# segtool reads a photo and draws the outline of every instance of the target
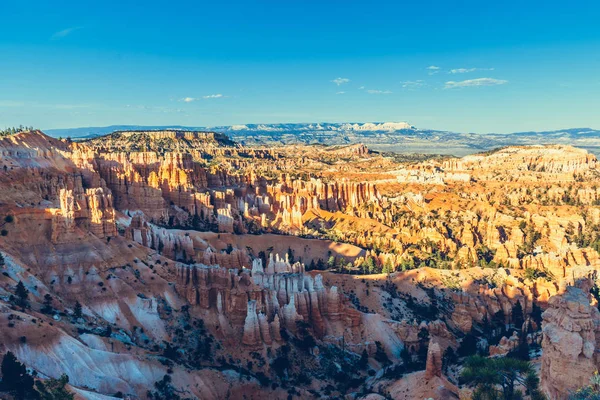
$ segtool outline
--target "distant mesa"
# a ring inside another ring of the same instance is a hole
[[[174,126],[116,126],[46,130],[48,134],[54,137],[70,137],[76,139],[88,139],[123,131],[141,131],[145,132],[172,131],[216,132],[225,135],[235,142],[248,146],[278,146],[292,144],[348,145],[361,143],[376,151],[406,153],[437,154],[463,156],[508,146],[514,146],[547,144],[570,145],[583,148],[596,155],[600,155],[600,131],[589,128],[577,128],[538,132],[521,132],[506,134],[491,133],[487,134],[461,133],[447,131],[418,128],[405,122],[328,123],[317,123],[238,124],[229,126],[197,127]]]

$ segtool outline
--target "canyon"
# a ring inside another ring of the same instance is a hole
[[[68,374],[71,389],[80,399],[147,398],[166,384],[180,398],[222,399],[227,398],[339,398],[354,399],[469,398],[471,389],[460,381],[461,361],[477,350],[496,358],[512,355],[525,346],[528,357],[539,370],[542,390],[549,399],[562,399],[588,383],[600,364],[596,349],[599,326],[597,272],[600,267],[600,163],[589,151],[562,144],[507,147],[470,156],[405,158],[375,151],[363,144],[322,146],[300,143],[281,146],[239,144],[222,132],[167,130],[120,131],[80,141],[53,138],[40,131],[26,131],[0,138],[0,271],[0,353],[11,352],[42,379]],[[29,293],[20,305],[14,291],[20,281]]]

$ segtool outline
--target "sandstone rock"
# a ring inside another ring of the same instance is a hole
[[[596,345],[597,330],[600,325],[600,314],[596,307],[591,307],[589,297],[580,289],[569,285],[563,294],[551,297],[549,301],[549,307],[543,314],[543,322],[542,326],[543,336],[542,343],[543,353],[542,358],[541,379],[542,387],[551,398],[566,398],[570,390],[579,388],[587,384],[591,376],[598,368],[597,361],[594,356]]]
[[[427,355],[426,364],[425,379],[430,379],[435,376],[440,377],[442,376],[442,355],[440,347],[437,341],[429,344]]]
[[[272,344],[272,339],[270,331],[270,326],[267,320],[267,316],[262,312],[258,314],[258,318],[260,330],[261,337],[263,342],[268,345]]]
[[[510,338],[502,337],[498,345],[494,346],[490,346],[489,349],[490,356],[501,356],[505,355],[514,350],[518,347],[519,343],[519,337],[516,330]]]
[[[244,345],[251,346],[255,346],[261,343],[261,334],[259,320],[256,311],[256,300],[252,300],[248,302],[246,319],[244,325],[244,330],[242,342]]]

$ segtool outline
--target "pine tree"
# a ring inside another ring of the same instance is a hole
[[[327,262],[327,265],[328,269],[333,269],[335,267],[336,263],[335,257],[334,256],[330,256]]]
[[[501,309],[495,313],[492,319],[492,325],[495,333],[496,329],[500,328],[500,334],[503,334],[505,331],[505,315],[503,309]]]
[[[325,270],[325,265],[322,259],[320,257],[317,261],[316,268],[318,270]]]
[[[518,359],[526,361],[530,361],[529,350],[529,345],[526,338],[526,334],[521,333],[519,339],[519,344],[515,349],[508,353],[508,356]]]
[[[74,317],[78,319],[81,318],[82,318],[83,314],[82,313],[82,307],[78,300],[76,301],[74,309]]]
[[[391,363],[388,357],[387,354],[383,348],[382,344],[379,340],[375,342],[376,346],[376,352],[374,358],[377,361],[385,366],[386,366]]]
[[[518,399],[523,397],[518,388],[519,384],[525,386],[531,397],[537,399],[542,398],[539,388],[539,380],[532,366],[529,362],[508,357],[492,358],[488,358],[477,356],[472,356],[467,359],[461,374],[461,380],[470,386],[475,387],[473,394],[473,398],[485,399]]]
[[[520,302],[518,300],[517,303],[513,306],[512,311],[512,321],[516,329],[521,330],[523,326],[524,322],[523,310]]]
[[[394,268],[391,259],[388,258],[384,264],[382,272],[385,274],[389,274],[394,272]]]
[[[364,369],[368,364],[368,358],[369,360],[368,354],[366,349],[363,349],[363,351],[361,355],[361,357],[358,363],[359,368]]]
[[[411,354],[409,352],[407,347],[405,347],[401,350],[400,357],[403,361],[403,365],[408,369],[412,367],[413,362]]]
[[[367,257],[366,262],[366,268],[369,274],[373,274],[376,268],[376,265],[374,259],[371,257]]]
[[[478,339],[474,334],[472,330],[471,332],[467,333],[464,338],[463,338],[457,351],[458,355],[462,357],[465,356],[469,356],[473,355],[477,352],[478,346]]]
[[[448,374],[448,370],[450,366],[456,363],[458,358],[454,350],[451,346],[448,346],[443,355],[442,360],[443,370],[446,375]]]
[[[41,312],[45,314],[48,314],[52,313],[53,310],[52,303],[53,300],[51,295],[50,294],[46,294],[44,297],[43,308],[42,306]]]
[[[56,379],[49,379],[44,382],[36,381],[36,387],[40,395],[41,400],[74,400],[74,394],[68,391],[65,386],[69,383],[69,378],[67,374],[62,374],[60,378]]]
[[[29,292],[25,287],[21,281],[19,281],[17,285],[15,290],[15,294],[17,297],[17,305],[18,305],[24,308],[27,306],[28,302],[28,300],[27,302]]]
[[[542,310],[538,304],[537,303],[533,303],[531,317],[536,324],[537,325],[537,329],[541,329],[542,319]]]
[[[19,362],[16,358],[13,353],[9,351],[4,356],[0,369],[2,373],[2,381],[0,384],[0,388],[4,391],[14,392],[15,398],[20,400],[30,398],[29,396],[33,391],[34,380],[32,376],[28,374],[25,365]]]

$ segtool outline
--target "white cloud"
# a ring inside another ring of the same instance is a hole
[[[351,80],[347,78],[343,78],[339,77],[331,81],[332,82],[339,86],[343,84],[347,83]]]
[[[359,90],[364,90],[365,88],[365,86],[361,86],[360,88],[359,86]]]
[[[461,81],[450,81],[446,82],[445,87],[447,89],[465,87],[493,86],[498,85],[502,85],[508,83],[508,81],[499,79],[491,78],[476,78],[478,79],[473,79]]]
[[[456,74],[467,73],[477,71],[492,71],[495,69],[493,68],[459,68],[455,69],[452,69],[448,72],[452,74]]]
[[[343,91],[339,91],[335,93],[338,95],[344,94],[347,92]]]
[[[439,73],[441,68],[439,66],[431,65],[426,68],[429,72],[428,73],[429,75],[433,75]]]
[[[381,90],[376,90],[371,89],[367,90],[367,93],[372,94],[391,94],[392,92],[388,90],[383,91]]]
[[[413,81],[407,81],[399,82],[402,84],[402,88],[410,90],[419,88],[425,85],[424,81],[422,80],[417,80]]]
[[[222,98],[227,97],[222,94],[210,94],[212,95],[208,95],[202,96],[202,99],[209,99]],[[191,97],[186,97],[179,99],[180,102],[184,102],[189,103],[194,102],[199,100],[199,98]]]
[[[57,40],[65,37],[78,30],[84,28],[82,27],[71,27],[66,29],[56,32],[51,36],[51,40]]]
[[[476,68],[460,68],[456,69],[452,69],[448,72],[452,74],[457,74],[464,73],[473,72],[477,70]]]

